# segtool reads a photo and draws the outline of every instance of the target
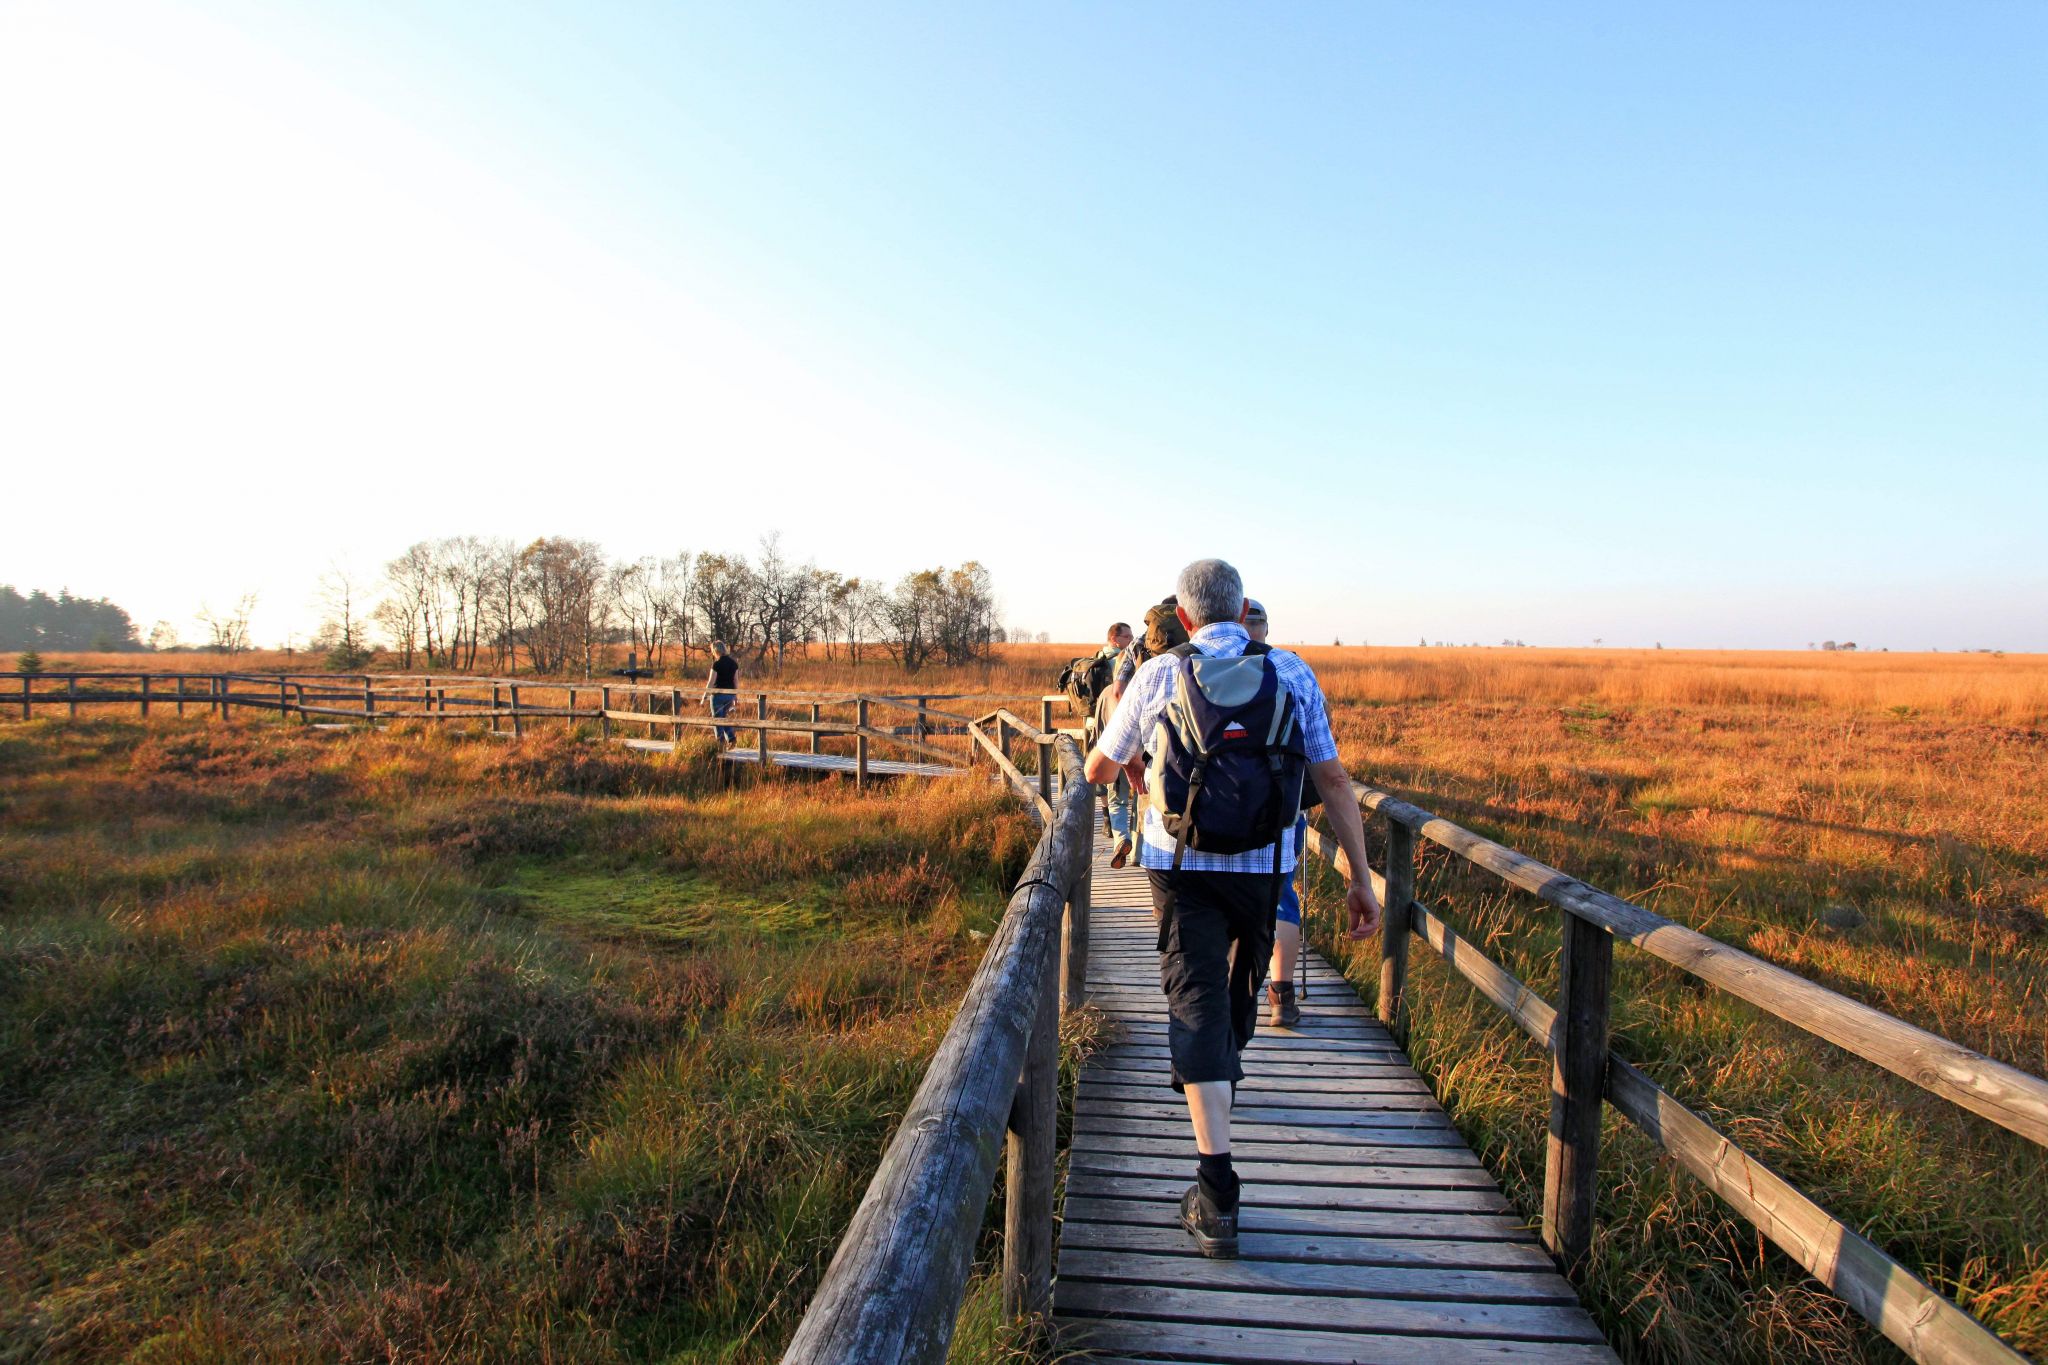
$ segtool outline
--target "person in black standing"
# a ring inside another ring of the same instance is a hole
[[[706,699],[714,717],[724,717],[730,712],[735,700],[734,690],[738,675],[738,663],[730,654],[724,640],[713,640],[714,656],[707,679]],[[730,745],[736,741],[736,729],[726,726],[717,726],[714,731],[720,745]]]

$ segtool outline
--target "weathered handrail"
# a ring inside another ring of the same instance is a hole
[[[1581,1260],[1591,1244],[1600,1108],[1603,1099],[1916,1361],[1964,1365],[2024,1360],[1968,1313],[1732,1142],[1608,1047],[1609,961],[1617,937],[1733,993],[1780,1019],[1870,1060],[2035,1142],[2047,1142],[2048,1082],[1982,1056],[1598,889],[1379,790],[1353,784],[1362,806],[1388,820],[1388,873],[1371,875],[1386,903],[1379,1014],[1397,1034],[1405,1034],[1407,941],[1412,933],[1552,1054],[1551,1117],[1544,1204],[1544,1240],[1569,1266]],[[1562,909],[1565,919],[1559,1009],[1464,940],[1413,894],[1415,838],[1423,837]],[[1309,847],[1334,860],[1335,842],[1312,829]]]
[[[897,1130],[784,1356],[785,1365],[866,1365],[870,1362],[936,1362],[945,1359],[996,1169],[999,1140],[1009,1134],[1003,1283],[1005,1310],[1015,1319],[1041,1314],[1050,1304],[1053,1175],[1058,1071],[1060,908],[1087,896],[1093,790],[1080,776],[1080,750],[1068,740],[1057,747],[1064,785],[1055,818],[1049,821],[946,1036]]]
[[[146,717],[154,704],[174,706],[179,716],[195,704],[226,718],[237,708],[327,722],[358,721],[373,725],[396,720],[488,721],[492,731],[521,735],[530,720],[592,721],[609,740],[616,725],[644,725],[649,735],[666,726],[673,742],[685,728],[742,730],[755,734],[754,752],[765,766],[769,761],[768,735],[779,732],[807,736],[812,754],[824,738],[853,738],[855,781],[864,787],[870,778],[869,745],[878,741],[930,763],[959,767],[973,761],[972,743],[964,753],[927,742],[937,736],[965,737],[968,716],[931,706],[931,701],[967,697],[988,703],[1016,699],[1009,696],[931,693],[900,696],[718,688],[718,694],[751,700],[753,714],[684,715],[684,706],[705,692],[699,687],[420,674],[80,671],[15,674],[20,691],[0,698],[0,704],[30,720],[36,707],[61,706],[74,718],[82,707],[135,704]],[[871,705],[911,712],[910,724],[899,728],[869,725]],[[852,719],[826,720],[825,707],[851,707]],[[777,708],[809,711],[808,720],[771,713]],[[558,699],[566,692],[567,706],[532,700],[538,695]],[[646,704],[646,710],[625,709],[620,702]],[[579,696],[597,704],[578,706]]]

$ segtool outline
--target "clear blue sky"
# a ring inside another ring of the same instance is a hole
[[[84,7],[31,2],[0,24],[19,66],[0,168],[42,225],[2,229],[1,353],[26,380],[0,435],[10,455],[138,461],[110,540],[203,516],[203,482],[143,474],[142,447],[315,456],[237,493],[234,543],[124,576],[73,520],[0,544],[0,579],[156,601],[137,614],[173,616],[240,590],[253,558],[297,557],[304,571],[261,580],[278,627],[301,618],[318,558],[373,565],[421,534],[588,534],[621,553],[748,548],[768,529],[835,569],[886,574],[976,556],[992,565],[1012,622],[1078,639],[1165,591],[1179,562],[1209,552],[1237,559],[1285,639],[1794,646],[1829,636],[1897,648],[2048,645],[2048,5],[459,5]],[[450,457],[505,462],[499,488],[393,500],[389,487],[336,486],[334,461],[362,455],[390,470]],[[140,137],[176,174],[136,191],[81,184]],[[618,497],[569,495],[562,472],[613,469],[671,481]],[[88,336],[54,344],[81,288],[123,277]],[[124,424],[77,414],[154,383],[165,392]],[[928,514],[917,529],[877,524],[903,509]]]

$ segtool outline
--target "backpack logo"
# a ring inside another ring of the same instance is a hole
[[[1242,724],[1233,721],[1226,724],[1221,735],[1222,740],[1239,740],[1247,738],[1249,733]]]

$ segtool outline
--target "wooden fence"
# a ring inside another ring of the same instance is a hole
[[[1059,799],[1045,808],[1044,832],[965,996],[783,1358],[787,1365],[815,1362],[937,1362],[945,1359],[971,1267],[1001,1148],[1007,1146],[1002,1285],[1005,1312],[1021,1320],[1050,1307],[1060,1014],[1078,1000],[1085,967],[1094,789],[1080,779],[1081,751],[1071,737],[1010,719],[1002,722],[1036,744],[1045,774],[1057,766],[1063,778]],[[1004,775],[1034,799],[1041,794],[1005,756]],[[1069,964],[1060,990],[1062,938]]]
[[[725,729],[751,733],[756,760],[769,764],[772,735],[794,736],[810,756],[843,748],[858,783],[867,785],[875,743],[924,763],[965,769],[974,759],[967,715],[934,704],[968,699],[969,693],[883,694],[747,689],[716,692],[698,687],[420,674],[74,672],[13,675],[13,696],[0,696],[0,708],[24,720],[58,709],[75,719],[83,708],[133,708],[143,717],[166,711],[230,719],[238,713],[266,713],[305,724],[386,724],[393,721],[482,722],[494,733],[522,736],[531,725],[592,723],[604,739],[624,737],[637,730],[675,742],[688,730]],[[734,704],[725,716],[714,716],[702,702],[714,695],[731,696]],[[1038,699],[971,694],[975,703]]]
[[[1410,1002],[1407,967],[1410,938],[1420,939],[1550,1053],[1552,1064],[1543,1220],[1543,1240],[1569,1269],[1582,1261],[1592,1241],[1601,1111],[1604,1100],[1917,1362],[2023,1362],[2023,1358],[1950,1300],[1743,1150],[1608,1047],[1613,945],[1619,939],[1812,1034],[1908,1079],[1931,1093],[2048,1147],[2048,1082],[1955,1044],[1569,876],[1375,788],[1356,786],[1361,805],[1384,821],[1388,857],[1386,875],[1372,874],[1385,904],[1378,1015],[1404,1041]],[[1414,895],[1417,839],[1425,839],[1560,910],[1563,930],[1559,1001],[1554,1007],[1472,946]],[[1334,859],[1335,841],[1311,830],[1310,847]]]

